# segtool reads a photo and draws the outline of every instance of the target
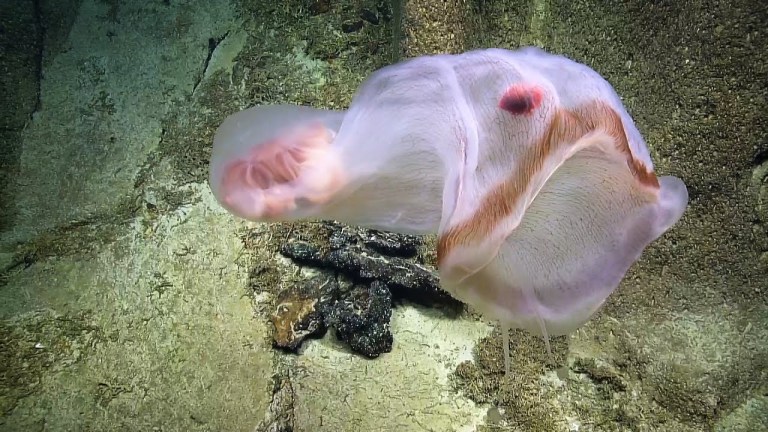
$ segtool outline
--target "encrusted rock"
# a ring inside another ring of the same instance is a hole
[[[316,244],[304,241],[290,241],[281,247],[281,253],[299,264],[332,271],[346,275],[356,281],[367,283],[378,279],[390,290],[395,298],[405,298],[422,304],[445,303],[454,303],[453,299],[440,288],[438,275],[434,269],[414,261],[422,239],[416,236],[394,234],[371,230],[349,228],[339,225],[334,227],[328,241],[330,247],[327,251]]]
[[[350,291],[346,293],[326,310],[326,324],[335,328],[338,338],[348,344],[352,350],[372,358],[378,357],[382,353],[391,351],[393,338],[390,327],[390,321],[392,310],[392,299],[390,291],[379,281],[375,281],[368,286],[357,285]]]
[[[302,285],[284,290],[278,296],[275,310],[270,318],[275,328],[274,341],[277,346],[291,350],[297,349],[305,338],[311,336],[320,336],[325,332],[327,327],[324,321],[322,301],[330,296],[335,296],[339,286],[334,277],[319,277],[307,280]]]
[[[298,349],[307,337],[318,337],[324,334],[329,327],[335,329],[338,338],[349,345],[352,350],[372,358],[391,350],[393,339],[390,328],[392,301],[391,293],[382,282],[375,281],[369,285],[347,283],[339,284],[334,275],[323,275],[309,279],[299,286],[287,289],[279,294],[276,309],[270,318],[275,328],[273,339],[276,346],[292,351]]]
[[[369,357],[375,357],[391,350],[393,339],[390,328],[391,311],[393,298],[405,298],[425,304],[442,303],[457,304],[449,295],[440,289],[436,270],[418,262],[418,248],[421,244],[421,237],[347,227],[327,222],[328,238],[313,241],[291,240],[282,246],[281,253],[298,264],[316,268],[320,275],[306,281],[299,286],[290,288],[279,294],[276,310],[272,317],[275,328],[275,345],[291,350],[297,349],[306,337],[323,335],[327,328],[334,328],[339,339],[349,345],[352,350]]]

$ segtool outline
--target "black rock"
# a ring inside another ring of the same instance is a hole
[[[273,336],[275,346],[291,351],[296,351],[307,338],[323,336],[328,328],[334,328],[339,339],[349,345],[352,350],[371,358],[377,357],[382,353],[391,351],[393,338],[390,328],[390,322],[392,310],[392,295],[383,283],[375,281],[369,285],[353,284],[340,285],[333,275],[321,275],[308,280],[297,286],[286,289],[279,294],[275,311],[270,318],[275,328]]]
[[[298,264],[334,271],[345,275],[360,283],[369,283],[374,280],[379,280],[389,288],[396,299],[404,298],[427,306],[436,303],[454,303],[453,298],[440,288],[438,276],[436,270],[406,257],[414,257],[422,240],[418,236],[404,235],[364,229],[353,229],[339,225],[329,225],[333,228],[328,239],[330,250],[324,253],[320,247],[309,242],[293,240],[283,245],[280,252]]]
[[[331,251],[325,258],[325,264],[329,267],[351,277],[355,280],[366,282],[377,280],[383,282],[393,293],[398,298],[405,298],[423,304],[429,304],[446,301],[450,296],[439,287],[439,279],[435,271],[424,266],[402,258],[386,256],[365,251],[361,251],[347,248]]]
[[[385,232],[373,230],[366,230],[363,240],[364,245],[384,255],[406,257],[410,258],[416,256],[418,251],[418,247],[421,243],[420,237],[409,235],[401,235]]]
[[[371,358],[378,357],[381,353],[390,352],[392,348],[393,338],[390,327],[390,322],[392,311],[392,299],[390,291],[380,281],[375,281],[368,286],[357,285],[327,309],[325,313],[325,321],[328,326],[336,329],[337,337],[348,344],[352,350]]]
[[[281,254],[292,259],[299,264],[314,266],[322,266],[326,263],[325,258],[321,253],[320,248],[310,243],[303,241],[293,241],[282,245],[280,252]]]
[[[311,241],[290,240],[281,247],[280,252],[298,264],[316,268],[321,275],[303,283],[300,289],[290,288],[280,295],[282,309],[278,307],[281,319],[273,319],[276,327],[276,345],[292,350],[298,348],[305,337],[322,334],[327,328],[334,328],[338,338],[349,345],[352,350],[368,357],[374,357],[391,350],[393,341],[390,325],[393,299],[406,299],[426,305],[440,304],[453,306],[460,311],[461,305],[440,288],[436,270],[418,261],[418,249],[422,242],[420,237],[356,228],[330,222],[324,224],[328,237]]]

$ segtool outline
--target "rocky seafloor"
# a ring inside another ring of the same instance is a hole
[[[0,1],[0,259],[0,431],[39,430],[286,431],[747,431],[768,430],[768,204],[768,128],[765,5],[759,0],[654,2],[640,1],[359,1],[331,0],[270,2],[258,0],[125,2],[105,0],[23,1]],[[512,331],[512,374],[505,376],[499,330],[439,290],[432,239],[365,230],[333,223],[249,224],[231,217],[215,202],[206,181],[213,132],[228,114],[258,104],[289,103],[343,110],[362,80],[376,69],[404,57],[493,46],[511,48],[534,44],[591,65],[614,85],[647,141],[658,173],[679,175],[689,187],[691,202],[680,224],[648,248],[598,315],[571,336],[552,339],[552,358],[539,337]]]

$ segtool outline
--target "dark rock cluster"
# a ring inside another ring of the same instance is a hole
[[[445,303],[456,306],[456,302],[440,288],[437,274],[433,267],[420,262],[418,252],[422,241],[420,237],[355,228],[329,223],[328,238],[310,241],[290,240],[282,246],[280,252],[298,264],[315,268],[319,271],[318,275],[280,293],[272,320],[275,327],[275,345],[290,350],[296,350],[307,337],[321,335],[329,328],[335,329],[337,337],[356,352],[372,358],[391,350],[393,338],[390,328],[393,299],[403,298],[423,304]]]

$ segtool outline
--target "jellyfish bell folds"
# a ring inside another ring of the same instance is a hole
[[[418,57],[377,71],[364,82],[346,112],[285,105],[255,107],[230,116],[216,132],[209,181],[216,199],[233,214],[254,221],[328,219],[395,232],[438,235],[438,268],[443,289],[505,327],[521,328],[545,336],[568,334],[586,322],[614,290],[648,244],[663,234],[683,215],[688,199],[685,184],[675,176],[656,177],[647,146],[611,85],[588,66],[532,47],[513,51],[490,49],[459,54]]]

